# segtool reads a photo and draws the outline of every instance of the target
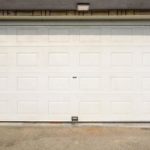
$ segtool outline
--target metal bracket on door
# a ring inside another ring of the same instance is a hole
[[[71,119],[72,123],[77,123],[78,121],[78,116],[72,116]]]

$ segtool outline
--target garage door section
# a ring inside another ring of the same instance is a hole
[[[0,26],[0,121],[71,121],[71,116],[78,116],[79,121],[149,121],[150,115],[150,48],[150,26],[110,26],[61,26],[17,26]]]

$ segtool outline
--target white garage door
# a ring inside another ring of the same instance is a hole
[[[78,116],[80,121],[150,121],[150,26],[120,25],[114,25],[100,26],[96,25],[90,26],[83,25],[73,26],[69,25],[63,26],[18,25],[8,26],[0,26],[0,121],[71,121],[71,116]]]

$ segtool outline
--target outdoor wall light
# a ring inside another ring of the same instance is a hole
[[[78,3],[77,6],[77,11],[89,11],[90,7],[90,4],[88,3]]]

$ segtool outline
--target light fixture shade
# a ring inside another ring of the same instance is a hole
[[[90,4],[88,3],[78,3],[77,6],[77,11],[89,11],[90,9]]]

